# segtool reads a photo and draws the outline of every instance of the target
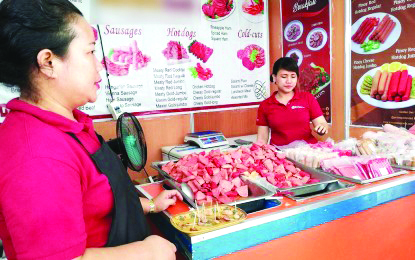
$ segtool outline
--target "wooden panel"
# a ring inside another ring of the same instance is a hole
[[[144,131],[147,147],[147,162],[146,170],[151,175],[155,175],[158,173],[150,167],[151,162],[162,160],[161,151],[161,147],[171,145],[182,144],[184,137],[190,130],[190,115],[179,115],[177,116],[171,116],[147,118],[139,118],[139,121]],[[116,137],[116,124],[114,120],[109,122],[99,122],[94,124],[96,131],[100,134],[107,140],[111,139]],[[129,170],[129,173],[132,179],[139,182],[145,175],[143,171],[139,173]]]
[[[280,14],[280,0],[277,0],[268,2],[269,6],[269,38],[270,60],[270,74],[272,74],[272,68],[275,61],[283,55],[282,50],[282,32]],[[275,84],[271,84],[270,89],[271,93],[277,90]]]
[[[116,138],[116,121],[114,120],[110,121],[104,122],[95,122],[94,125],[96,132],[103,136],[104,139],[107,140],[111,139]]]
[[[345,63],[344,54],[345,43],[344,16],[344,0],[334,0],[332,3],[332,10],[331,8],[332,16],[332,65],[331,69],[332,79],[332,120],[332,128],[329,134],[330,137],[337,141],[343,140],[345,138],[344,134],[345,116],[344,118],[345,108],[345,99],[344,94],[345,90],[344,81],[344,68],[345,70],[344,61]]]
[[[212,112],[198,113],[194,115],[194,127],[195,131],[200,131],[211,130],[220,131],[227,137],[231,137],[249,135],[257,133],[256,118],[257,112],[257,108],[248,108],[250,109],[227,110],[226,111]]]

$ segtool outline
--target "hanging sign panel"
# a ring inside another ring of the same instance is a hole
[[[331,41],[330,0],[281,0],[281,13],[283,37],[283,54],[296,60],[300,70],[300,86],[302,90],[310,92],[315,96],[321,107],[327,122],[331,123]]]
[[[99,30],[103,46],[103,51],[109,79],[103,78],[97,102],[84,106],[83,109],[98,117],[107,114],[106,105],[113,100],[120,103],[121,110],[141,114],[155,114],[256,105],[269,95],[268,22],[266,1],[230,1],[226,0],[210,1],[201,1],[197,9],[200,18],[198,23],[178,24],[153,24],[129,25],[99,24]],[[224,2],[224,6],[214,4],[217,2]]]
[[[107,104],[113,101],[117,102],[123,111],[142,115],[193,111],[257,105],[269,95],[269,48],[267,0],[241,0],[237,1],[227,0],[204,0],[191,3],[196,4],[197,20],[177,23],[140,23],[138,16],[135,24],[102,24],[94,25],[97,35],[97,57],[107,69],[101,72],[101,80],[97,101],[79,108],[95,118],[111,118]],[[16,89],[2,90],[0,104],[4,104],[11,98],[17,96]]]
[[[352,36],[350,40],[351,48],[351,97],[351,124],[358,126],[381,126],[387,123],[405,127],[413,125],[415,121],[415,45],[413,33],[415,22],[413,18],[415,14],[415,2],[406,0],[393,1],[365,0],[353,0],[351,4],[351,28]]]

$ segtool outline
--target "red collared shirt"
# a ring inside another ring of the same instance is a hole
[[[297,140],[303,140],[309,143],[315,143],[318,141],[311,135],[310,121],[322,115],[323,115],[322,111],[316,99],[311,93],[305,92],[299,92],[295,91],[292,99],[285,105],[278,101],[275,96],[277,92],[275,92],[267,99],[262,102],[259,107],[256,123],[259,126],[268,126],[271,130],[271,138],[270,143],[277,145],[285,145]]]
[[[111,189],[107,177],[99,172],[89,155],[80,144],[66,133],[74,133],[83,144],[89,153],[93,153],[101,146],[95,134],[92,120],[85,114],[78,110],[73,111],[76,122],[55,113],[41,109],[15,98],[6,105],[11,111],[0,128],[0,235],[8,259],[72,259],[83,254],[86,248],[93,247],[103,247],[107,240],[112,220],[113,198]]]

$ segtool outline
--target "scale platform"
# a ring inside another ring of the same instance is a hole
[[[170,146],[162,147],[162,160],[177,160],[185,156],[186,155],[194,153],[199,153],[204,151],[208,153],[212,150],[216,150],[218,149],[222,151],[225,151],[231,148],[229,145],[218,146],[204,149],[199,147],[200,146],[193,146],[186,144],[182,145],[176,146]]]
[[[202,132],[196,132],[187,134],[184,139],[184,142],[192,145],[196,145],[204,149],[214,147],[227,145],[229,144],[227,140],[224,135],[220,132],[214,131],[204,131]]]
[[[225,151],[231,149],[235,149],[242,145],[235,141],[239,140],[243,140],[248,143],[243,145],[248,145],[251,143],[256,141],[257,137],[256,135],[248,135],[246,136],[242,136],[227,138],[229,144],[225,145],[208,148],[204,149],[199,147],[195,145],[183,144],[170,146],[166,146],[161,148],[162,152],[162,160],[177,160],[189,154],[204,152],[202,151],[208,152],[219,149],[221,151]]]

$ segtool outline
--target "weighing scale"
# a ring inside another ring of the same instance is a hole
[[[256,141],[257,137],[256,135],[245,136],[233,137],[225,139],[227,143],[223,143],[224,145],[216,146],[212,146],[209,148],[202,148],[194,141],[189,141],[189,143],[177,145],[169,146],[165,146],[161,148],[162,152],[162,160],[177,160],[189,154],[196,153],[204,152],[208,153],[212,150],[217,150],[224,151],[236,148],[242,145],[248,145]],[[214,145],[218,145],[219,140],[214,143]],[[242,140],[246,143],[237,142]],[[220,132],[213,132],[218,133],[223,136]],[[184,138],[185,142],[188,139]],[[207,131],[211,133],[214,131]],[[216,135],[212,135],[211,138]],[[204,145],[201,146],[205,147]]]
[[[229,144],[227,140],[224,135],[220,132],[214,131],[205,131],[201,132],[196,132],[187,134],[184,139],[184,142],[192,145],[195,144],[201,148],[204,149],[220,146],[227,145]]]

